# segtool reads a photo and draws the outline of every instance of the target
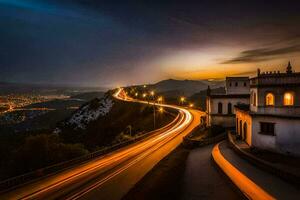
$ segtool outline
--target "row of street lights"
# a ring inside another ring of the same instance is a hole
[[[163,102],[163,96],[159,96],[158,98],[155,98],[155,93],[153,90],[149,92],[146,92],[142,93],[142,98],[147,98],[149,104],[149,98],[146,97],[150,96],[152,98],[153,104],[153,122],[154,130],[156,127],[156,101],[159,105],[160,104]],[[183,106],[186,101],[186,98],[182,96],[181,96],[179,100],[180,100],[180,104]],[[158,109],[159,112],[162,113],[164,112],[163,106],[162,108],[161,105]],[[139,96],[139,93],[134,91],[134,89],[130,92],[135,92],[134,94],[136,98]],[[194,105],[193,103],[189,103],[188,105],[190,108],[194,107]],[[148,85],[143,85],[143,88],[146,88],[147,86]]]
[[[179,100],[181,105],[183,106],[186,101],[186,98],[182,96]],[[152,98],[152,100],[154,100],[155,92],[153,91],[152,90],[149,94],[149,96],[153,97]],[[163,97],[161,96],[159,97],[158,97],[157,101],[158,103],[162,103],[163,99]],[[148,95],[148,93],[144,92],[142,95],[143,98],[146,98]],[[189,103],[188,105],[190,108],[194,107],[194,104],[193,103]],[[135,97],[138,97],[139,96],[138,92],[136,92],[135,95]]]

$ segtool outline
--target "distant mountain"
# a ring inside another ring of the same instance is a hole
[[[165,80],[161,81],[149,86],[159,93],[170,94],[182,95],[187,96],[191,96],[194,94],[207,89],[208,85],[212,88],[216,88],[224,86],[224,81],[215,81],[195,80],[183,80],[167,79],[169,80]]]
[[[193,102],[196,107],[200,107],[202,110],[206,110],[206,103],[207,91],[205,90],[203,90],[194,94],[190,97],[189,98],[190,101]],[[219,87],[211,89],[211,94],[224,94],[226,93],[225,88],[226,87]]]
[[[203,81],[187,80],[181,80],[167,79],[169,80],[165,80],[161,81],[149,86],[150,87],[154,89],[156,91],[162,93],[166,93],[170,92],[175,94],[176,93],[181,95],[190,96],[193,94],[198,92],[207,88],[208,85],[202,82]]]

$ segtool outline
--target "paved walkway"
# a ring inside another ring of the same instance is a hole
[[[277,199],[299,199],[300,195],[300,190],[296,186],[286,182],[278,177],[258,168],[240,157],[228,146],[227,141],[223,141],[219,146],[220,151],[227,161],[228,161],[241,172],[250,179],[257,185],[271,195]]]
[[[211,158],[212,149],[214,145],[209,145],[191,151],[187,159],[186,163],[186,167],[183,180],[182,197],[180,198],[185,200],[214,199],[228,199],[232,200],[237,199],[242,199],[244,198],[240,192],[214,164]]]
[[[296,177],[300,177],[300,159],[299,157],[295,157],[284,155],[278,154],[280,153],[276,153],[260,150],[262,151],[256,152],[252,152],[248,144],[241,140],[234,140],[234,143],[243,151],[257,158],[258,159],[262,160],[267,163],[274,168],[276,168],[295,176]]]

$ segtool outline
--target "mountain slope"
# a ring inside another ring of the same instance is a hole
[[[81,143],[91,151],[104,146],[109,146],[114,143],[127,139],[133,136],[141,134],[153,130],[153,105],[142,104],[133,102],[125,102],[115,99],[107,94],[102,99],[95,99],[82,106],[67,119],[58,124],[58,125],[54,132],[60,135],[66,143]],[[168,108],[165,112],[156,114],[156,128],[162,127],[173,120],[174,116],[169,114]],[[129,126],[132,131],[129,132]]]
[[[176,91],[182,95],[189,96],[202,90],[206,89],[208,85],[205,83],[201,81],[191,80],[181,80],[167,79],[169,80],[164,80],[154,84],[150,86],[150,87],[154,89],[158,92],[164,92],[173,91],[173,93],[176,93]]]

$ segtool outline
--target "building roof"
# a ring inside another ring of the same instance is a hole
[[[240,104],[242,103],[235,105],[234,107],[240,110],[248,112],[249,110],[250,112],[250,105],[248,104]]]
[[[271,87],[281,86],[279,87],[286,86],[300,86],[300,73],[298,72],[293,72],[291,65],[289,61],[287,68],[286,66],[286,72],[274,71],[272,73],[272,71],[260,73],[260,70],[258,69],[257,77],[251,78],[250,81],[250,87],[268,87],[273,86]]]
[[[250,98],[250,94],[213,94],[208,97],[212,98]]]
[[[226,77],[226,80],[249,80],[249,77],[245,77],[247,76],[243,77]]]

